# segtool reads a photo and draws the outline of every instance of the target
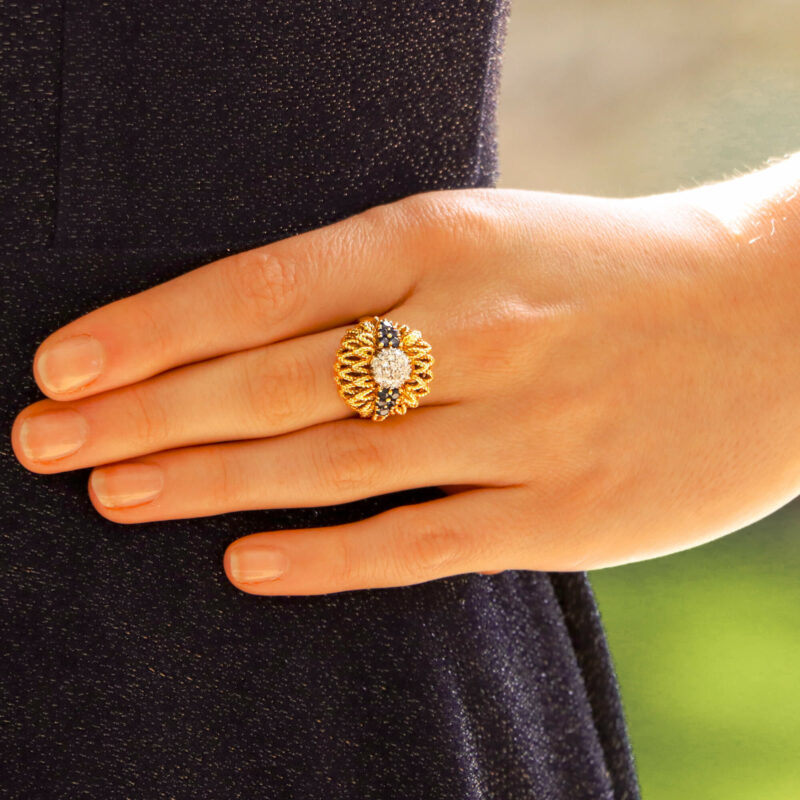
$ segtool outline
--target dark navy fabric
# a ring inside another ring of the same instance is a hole
[[[0,0],[0,301],[3,315],[2,412],[0,639],[3,685],[0,795],[17,798],[356,798],[633,800],[639,793],[615,676],[587,575],[513,571],[491,576],[467,574],[413,586],[305,597],[260,597],[239,591],[224,576],[221,557],[230,541],[254,531],[336,524],[442,495],[437,487],[380,496],[334,507],[277,509],[123,526],[98,516],[87,498],[88,469],[49,475],[30,474],[12,456],[8,433],[18,411],[41,397],[31,375],[32,354],[44,336],[85,312],[226,255],[335,221],[377,204],[424,190],[495,185],[499,175],[495,133],[496,92],[509,7],[506,0],[226,0]]]

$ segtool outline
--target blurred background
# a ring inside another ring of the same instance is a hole
[[[800,0],[516,0],[512,2],[504,52],[499,106],[500,186],[604,195],[626,196],[673,190],[763,167],[767,159],[800,150]],[[591,573],[618,673],[644,800],[794,800],[800,797],[800,501],[796,500],[754,525],[697,548],[663,558]]]

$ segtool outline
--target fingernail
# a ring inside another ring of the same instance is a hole
[[[88,432],[88,424],[83,416],[73,409],[65,409],[41,414],[25,419],[21,425],[19,438],[22,449],[27,458],[34,461],[50,461],[62,458],[75,452],[85,443]]]
[[[38,371],[43,384],[49,392],[60,393],[83,387],[92,381],[101,373],[104,363],[104,352],[101,343],[90,335],[77,335],[45,347],[40,353],[37,360]]]
[[[111,508],[129,507],[149,502],[161,493],[163,486],[163,471],[158,465],[134,462],[95,469],[91,474],[90,481],[92,489],[102,505]]]
[[[288,558],[284,553],[269,546],[257,545],[237,545],[229,548],[229,566],[233,580],[238,583],[251,583],[274,580],[281,576],[288,567]]]

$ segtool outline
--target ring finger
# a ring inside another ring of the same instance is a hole
[[[348,326],[333,329],[214,358],[165,372],[146,380],[72,402],[44,399],[27,407],[17,416],[12,431],[12,442],[19,461],[33,472],[53,473],[113,462],[159,451],[208,443],[272,436],[353,415],[339,395],[333,377],[334,355]],[[446,404],[457,400],[456,388],[442,371],[436,375],[434,389],[419,404]],[[416,323],[414,315],[401,308],[389,312],[391,317]],[[438,356],[439,341],[433,340],[432,348]]]

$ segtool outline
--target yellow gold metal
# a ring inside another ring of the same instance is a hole
[[[375,421],[382,421],[393,415],[404,415],[409,408],[417,407],[420,399],[430,392],[429,384],[433,377],[431,368],[434,362],[430,344],[425,341],[419,331],[377,316],[361,317],[359,324],[347,330],[337,351],[334,372],[338,391],[343,400],[364,419],[368,417]],[[404,351],[411,363],[411,376],[398,388],[399,398],[387,414],[377,414],[378,394],[381,388],[375,381],[371,367],[372,359],[382,350],[378,337],[381,320],[391,323],[400,333],[400,348]]]

